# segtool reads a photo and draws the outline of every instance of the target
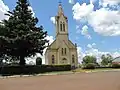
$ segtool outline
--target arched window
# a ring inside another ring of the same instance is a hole
[[[65,23],[63,21],[63,31],[65,31]]]
[[[55,62],[55,58],[53,54],[52,56],[52,64],[56,63]]]
[[[63,47],[62,49],[62,56],[63,54]]]
[[[60,22],[60,29],[62,32],[62,22]]]
[[[65,56],[67,54],[67,50],[66,47],[64,53],[65,51]]]
[[[72,57],[72,63],[75,63],[75,58],[73,54]]]

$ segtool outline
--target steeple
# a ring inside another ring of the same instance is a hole
[[[58,16],[65,14],[64,13],[62,7],[62,3],[63,2],[59,1],[58,12]]]
[[[64,14],[61,2],[59,2],[58,9],[58,14],[59,15],[55,16],[55,21],[56,21],[55,25],[56,29],[56,38],[63,37],[67,39],[68,39],[68,22],[67,18]]]

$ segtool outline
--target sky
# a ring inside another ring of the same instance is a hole
[[[114,57],[116,57],[120,56],[120,41],[119,43],[120,37],[120,0],[61,0],[65,16],[69,17],[68,18],[69,39],[74,43],[77,43],[78,59],[80,63],[82,59],[85,55],[93,55],[97,57],[98,62],[100,62],[101,59],[100,58],[102,54],[110,54]],[[32,11],[33,12],[33,16],[37,17],[39,20],[38,26],[39,25],[43,25],[44,29],[48,32],[48,36],[46,38],[52,43],[55,38],[55,28],[54,24],[55,22],[55,18],[54,18],[57,14],[58,8],[58,4],[59,0],[29,0],[31,7],[29,7]],[[0,0],[0,21],[4,19],[5,19],[9,18],[5,16],[4,13],[9,10],[13,10],[16,5],[16,1],[18,0]],[[38,53],[36,57],[29,58],[28,61],[34,61],[37,56],[40,56]],[[45,60],[44,55],[40,57],[44,58],[43,59],[43,63],[45,63]],[[45,52],[46,48],[44,51]]]

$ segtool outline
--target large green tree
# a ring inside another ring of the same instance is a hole
[[[109,54],[105,54],[107,55],[102,55],[101,58],[102,62],[101,60],[101,65],[104,66],[108,65],[112,63],[113,57]]]
[[[97,64],[97,60],[96,57],[92,56],[86,55],[83,59],[82,63],[85,65],[85,64],[94,63],[92,64]]]
[[[15,9],[12,10],[14,11],[7,11],[9,12],[5,15],[9,16],[9,19],[7,20],[3,20],[2,24],[0,26],[0,54],[1,56],[6,55],[11,57],[16,58],[19,60],[20,60],[20,65],[25,65],[25,57],[27,57],[37,54],[35,53],[40,53],[42,55],[44,48],[46,47],[45,44],[45,43],[49,42],[44,38],[47,36],[47,32],[43,30],[43,27],[41,26],[37,26],[38,20],[36,17],[32,16],[33,14],[31,10],[29,9],[30,5],[28,2],[28,0],[18,0]]]

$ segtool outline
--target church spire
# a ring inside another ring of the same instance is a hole
[[[58,12],[58,16],[65,14],[64,13],[62,8],[62,4],[61,0],[59,1]]]

